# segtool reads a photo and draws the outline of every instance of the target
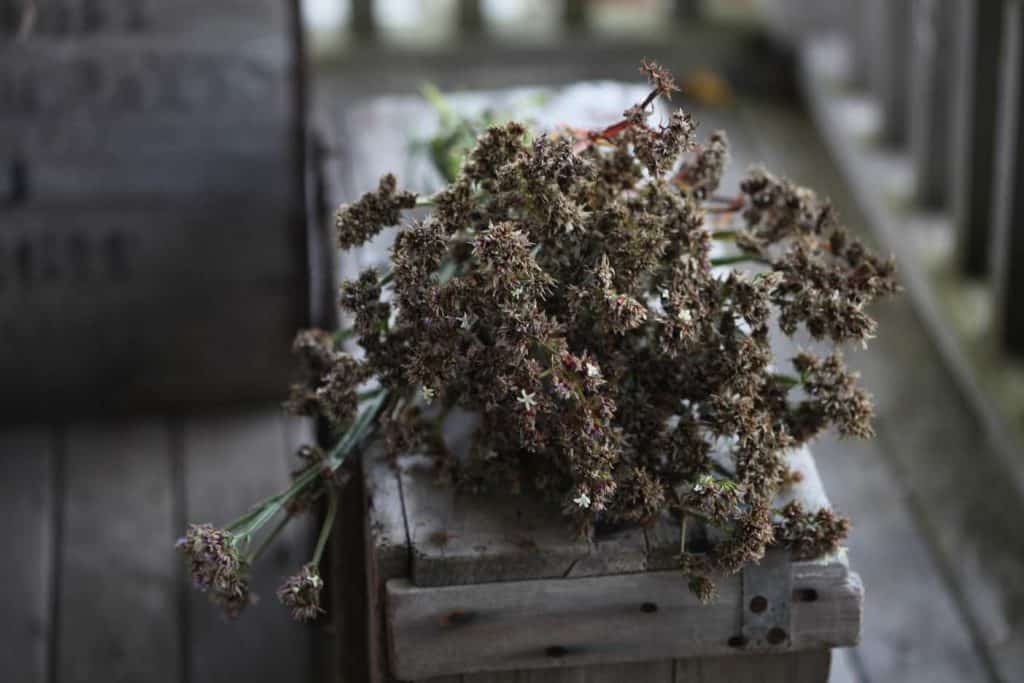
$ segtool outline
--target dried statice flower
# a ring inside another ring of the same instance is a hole
[[[831,509],[823,508],[814,513],[806,512],[798,501],[792,501],[782,509],[782,520],[775,525],[775,534],[778,542],[792,551],[794,559],[803,560],[817,558],[835,552],[847,535],[849,528],[849,519],[836,515]]]
[[[718,190],[729,159],[728,139],[725,131],[718,130],[712,133],[706,145],[699,149],[693,162],[684,165],[676,176],[678,180],[703,199],[709,197]]]
[[[231,533],[208,524],[192,524],[187,530],[186,535],[177,541],[177,548],[185,555],[193,583],[199,590],[208,593],[211,602],[220,606],[229,618],[237,618],[245,607],[249,605],[252,599],[249,593],[246,562],[240,555],[236,545],[236,539]]]
[[[801,431],[811,430],[815,434],[830,423],[835,425],[840,435],[846,437],[870,438],[875,435],[872,426],[873,409],[869,395],[857,384],[858,374],[848,371],[838,351],[823,359],[805,352],[793,359],[794,368],[802,375],[804,388],[811,399],[800,404],[797,409],[803,425]]]
[[[381,178],[377,191],[364,194],[360,199],[339,209],[336,216],[336,225],[339,247],[346,249],[361,245],[380,232],[383,228],[397,224],[401,219],[401,210],[413,208],[416,204],[416,194],[405,191],[397,192],[397,182],[394,175],[388,174]]]
[[[352,327],[340,333],[363,347],[359,361],[335,348],[337,337],[316,330],[300,335],[295,346],[307,365],[308,380],[296,388],[289,406],[301,414],[322,416],[345,432],[329,450],[307,450],[289,489],[242,518],[246,538],[279,511],[297,512],[323,497],[336,509],[336,488],[328,484],[348,456],[376,434],[392,455],[415,450],[435,456],[439,477],[476,492],[497,488],[547,497],[583,535],[599,523],[643,524],[670,512],[703,526],[710,544],[699,554],[680,549],[680,566],[701,601],[714,598],[713,576],[738,571],[779,543],[803,555],[834,546],[846,532],[845,521],[788,508],[781,522],[773,518],[772,501],[792,479],[786,454],[831,425],[843,436],[870,437],[871,402],[838,356],[794,358],[792,375],[775,357],[768,336],[775,325],[789,336],[799,331],[834,344],[867,342],[876,331],[867,306],[897,291],[892,261],[878,257],[846,233],[830,203],[808,189],[756,167],[747,173],[736,194],[718,194],[728,159],[728,138],[718,131],[698,148],[693,118],[681,110],[654,124],[655,100],[676,90],[671,74],[655,63],[643,63],[653,89],[618,121],[598,130],[531,133],[519,122],[490,126],[480,134],[461,164],[448,164],[449,184],[419,204],[434,205],[430,215],[401,223],[401,212],[418,202],[388,174],[379,188],[338,211],[338,244],[357,246],[387,226],[398,224],[389,269],[368,269],[341,287],[340,306],[352,314]],[[238,566],[218,595],[229,604],[242,603],[244,567],[232,541],[211,529],[193,534],[188,548],[202,582],[211,586],[219,566]],[[459,461],[449,452],[441,427],[452,410],[470,411],[479,418],[468,456]],[[281,599],[305,618],[319,611],[314,574],[305,572],[287,583]],[[723,268],[748,261],[755,273]],[[322,532],[313,566],[330,534]]]
[[[285,406],[290,413],[297,415],[325,417],[330,423],[337,425],[344,424],[354,416],[358,407],[356,388],[370,376],[369,367],[348,355],[334,350],[333,336],[320,330],[309,330],[298,333],[293,348],[305,360],[311,382],[293,385],[290,397]]]
[[[298,574],[290,577],[277,589],[277,596],[282,605],[291,610],[292,618],[298,621],[308,622],[312,621],[325,611],[321,607],[321,594],[324,584],[316,565],[312,563],[303,566]]]

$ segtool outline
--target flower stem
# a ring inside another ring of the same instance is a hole
[[[682,513],[680,525],[680,556],[685,555],[685,548],[688,517],[687,512]]]
[[[273,530],[268,533],[257,548],[249,558],[249,564],[254,563],[271,544],[276,538],[287,524],[292,520],[292,514],[286,514],[278,523]]]
[[[775,373],[771,375],[773,380],[788,387],[796,386],[802,383],[801,378],[792,375],[781,373]]]
[[[769,265],[771,262],[759,256],[743,254],[734,255],[715,258],[710,260],[711,266],[722,266],[748,262]]]
[[[338,495],[333,486],[327,486],[328,498],[328,507],[325,519],[320,532],[312,561],[312,564],[318,565],[330,535],[337,514],[338,500]]]

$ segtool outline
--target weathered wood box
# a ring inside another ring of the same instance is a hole
[[[373,451],[363,457],[370,680],[489,682],[523,680],[517,672],[530,671],[530,681],[731,682],[824,683],[828,678],[831,648],[854,645],[860,637],[863,591],[859,576],[850,570],[844,553],[795,563],[781,550],[772,550],[759,565],[718,581],[720,594],[711,605],[700,605],[674,565],[679,546],[679,524],[667,518],[654,526],[597,534],[591,539],[578,539],[557,511],[521,495],[471,496],[439,483],[428,459],[413,456],[400,459],[397,470]],[[829,505],[809,451],[793,453],[790,466],[804,477],[784,492],[779,503],[798,498],[811,511]]]
[[[308,323],[310,315],[309,223],[305,203],[306,128],[298,6],[293,0],[64,0],[30,3],[0,0],[0,321],[0,403],[4,415],[51,413],[63,407],[97,410],[282,396],[292,375],[290,343],[296,329]]]

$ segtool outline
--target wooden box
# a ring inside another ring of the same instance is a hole
[[[374,681],[460,681],[467,683],[520,680],[530,671],[529,681],[730,682],[824,683],[828,678],[831,648],[854,645],[860,634],[863,592],[859,576],[849,569],[844,553],[809,561],[791,561],[784,551],[772,549],[761,563],[731,577],[718,577],[719,595],[711,605],[700,605],[674,563],[679,544],[678,524],[667,518],[649,529],[634,528],[578,539],[558,512],[522,495],[470,496],[438,483],[428,460],[413,456],[400,459],[397,470],[372,451],[364,457],[366,517],[365,524],[370,679]],[[791,465],[804,479],[783,492],[778,504],[797,498],[811,511],[828,505],[810,453],[804,449],[791,455]]]
[[[293,375],[289,344],[297,328],[309,323],[309,225],[306,207],[306,126],[297,3],[286,0],[66,0],[30,3],[0,0],[0,259],[0,405],[5,416],[48,413],[64,408],[100,410],[280,397]],[[22,13],[31,4],[35,11],[30,21]]]

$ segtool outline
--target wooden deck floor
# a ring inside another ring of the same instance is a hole
[[[293,445],[309,438],[307,423],[283,418],[277,406],[262,406],[202,417],[163,416],[95,422],[7,427],[0,431],[0,532],[5,546],[0,572],[0,680],[18,683],[97,681],[135,681],[176,683],[236,680],[267,681],[312,680],[314,668],[314,630],[294,625],[272,595],[280,580],[306,562],[311,552],[308,530],[295,529],[254,577],[253,587],[265,600],[241,620],[229,623],[187,585],[183,565],[173,546],[188,520],[224,523],[259,498],[276,491],[287,479]]]
[[[221,522],[286,480],[288,453],[309,427],[284,420],[275,406],[255,406],[203,417],[168,415],[117,421],[16,426],[0,428],[0,532],[5,541],[0,577],[0,680],[30,683],[86,681],[308,681],[316,679],[324,630],[293,625],[273,602],[273,587],[306,559],[312,533],[298,531],[258,574],[255,588],[267,599],[239,622],[227,623],[188,589],[172,544],[188,519]],[[850,352],[851,364],[860,369],[879,402],[878,440],[867,444],[824,438],[813,448],[829,495],[839,510],[852,515],[851,563],[863,578],[867,593],[863,642],[834,658],[833,681],[865,683],[1024,680],[1024,583],[1024,538],[1015,527],[1020,501],[982,437],[982,429],[906,298],[877,307],[881,331],[869,354]],[[807,117],[797,110],[751,101],[727,111],[707,112],[711,120],[729,130],[740,158],[761,161],[830,195],[853,228],[865,222]],[[327,118],[341,123],[343,112],[336,108]]]

